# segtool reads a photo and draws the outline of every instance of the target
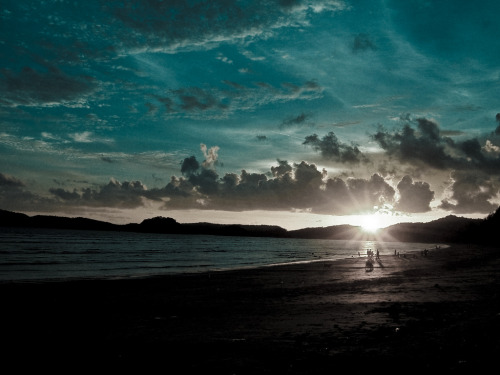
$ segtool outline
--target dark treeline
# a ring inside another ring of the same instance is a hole
[[[451,215],[428,223],[401,223],[381,229],[374,235],[361,234],[359,226],[341,225],[325,227],[309,228],[288,231],[282,227],[270,225],[216,224],[210,223],[198,223],[182,224],[171,218],[157,217],[145,220],[138,224],[133,223],[121,225],[85,218],[72,218],[43,215],[30,216],[20,213],[0,210],[0,226],[7,227],[22,227],[85,230],[108,231],[120,231],[145,233],[183,234],[198,235],[196,234],[234,236],[295,238],[316,239],[339,239],[343,240],[358,239],[364,239],[407,242],[450,243],[470,243],[496,245],[500,228],[500,208],[484,219],[470,219]]]

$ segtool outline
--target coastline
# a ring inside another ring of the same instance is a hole
[[[500,253],[497,249],[472,246],[453,245],[422,256],[400,257],[383,254],[371,273],[365,270],[366,257],[214,272],[109,280],[86,280],[0,284],[3,299],[2,324],[5,340],[11,344],[4,354],[7,361],[13,360],[23,365],[36,362],[40,368],[73,363],[91,367],[99,363],[117,369],[126,369],[135,366],[163,365],[175,372],[192,373],[211,370],[220,373],[286,373],[295,374],[318,373],[348,367],[350,372],[363,372],[380,366],[385,373],[401,371],[409,366],[411,370],[471,371],[494,364],[500,345],[500,305],[499,290]]]

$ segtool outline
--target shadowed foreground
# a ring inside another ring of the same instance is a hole
[[[294,374],[325,373],[343,369],[353,373],[375,370],[387,373],[415,372],[429,369],[436,370],[475,372],[496,363],[500,347],[500,250],[455,247],[430,252],[428,256],[397,257],[391,254],[383,254],[370,273],[365,270],[365,257],[338,262],[324,262],[204,274],[167,276],[128,280],[93,280],[35,283],[0,283],[2,299],[1,340],[9,345],[2,354],[4,366],[12,362],[20,369],[26,367],[75,370],[85,368],[122,370],[156,368],[165,373],[197,373],[209,371],[219,374],[265,373]]]

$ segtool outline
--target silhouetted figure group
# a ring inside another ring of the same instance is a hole
[[[370,272],[373,271],[374,265],[374,255],[376,260],[380,259],[380,254],[378,249],[376,250],[376,254],[373,250],[369,249],[368,248],[367,253],[368,258],[365,264],[365,268],[366,272]],[[358,256],[360,256],[360,254],[358,251]]]
[[[366,262],[365,264],[365,268],[366,272],[370,272],[373,271],[374,266],[373,265],[373,261],[371,257],[369,257]]]

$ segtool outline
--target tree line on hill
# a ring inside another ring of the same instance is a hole
[[[209,235],[263,237],[297,238],[312,239],[337,239],[342,240],[361,239],[359,226],[341,225],[325,227],[307,228],[296,230],[287,230],[279,226],[269,225],[217,224],[209,223],[196,223],[180,224],[174,218],[156,217],[147,219],[139,223],[133,223],[121,225],[80,217],[76,218],[42,215],[30,216],[20,213],[0,210],[0,226],[7,227],[21,227],[84,230],[107,231],[121,231],[145,233],[183,234],[196,235],[200,234]],[[468,243],[496,245],[498,238],[497,232],[500,228],[500,206],[495,212],[490,214],[484,219],[470,219],[451,215],[428,223],[400,223],[381,229],[375,234],[363,234],[363,239],[388,241],[442,243]]]

